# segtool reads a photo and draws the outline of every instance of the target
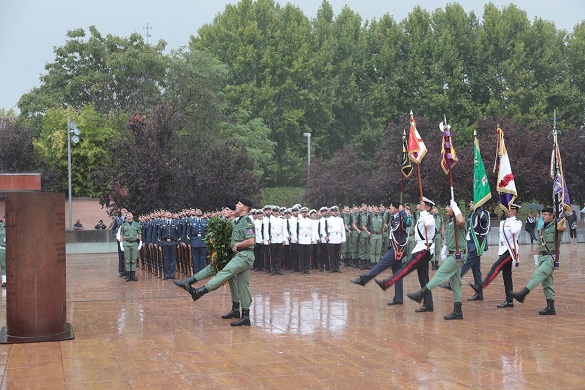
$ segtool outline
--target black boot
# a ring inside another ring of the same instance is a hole
[[[136,271],[131,271],[131,280],[134,281],[138,281],[138,278],[136,276]]]
[[[525,287],[518,293],[512,292],[510,293],[512,297],[521,303],[523,303],[524,300],[526,296],[530,291]]]
[[[444,316],[445,321],[446,320],[450,320],[463,319],[462,308],[462,303],[460,302],[454,302],[454,311],[448,315]]]
[[[432,264],[432,270],[436,270],[440,267],[438,267],[438,262],[433,261]]]
[[[408,293],[405,295],[411,299],[419,303],[421,303],[425,294],[429,291],[425,286],[420,290],[416,292],[412,293]]]
[[[126,282],[129,282],[131,280],[130,275],[130,271],[126,271],[125,273],[125,277],[124,277]]]
[[[232,307],[231,311],[221,317],[223,319],[229,319],[236,318],[240,318],[240,303],[238,302],[232,302]]]
[[[239,320],[235,321],[230,324],[232,326],[250,326],[251,324],[249,314],[249,309],[242,308],[242,316]]]
[[[188,285],[187,290],[190,294],[191,295],[193,300],[195,301],[202,297],[204,295],[208,293],[208,289],[205,286],[195,289]]]
[[[354,259],[353,260],[353,268],[360,268],[360,259],[356,259],[358,258]]]
[[[176,286],[183,288],[185,291],[189,291],[188,287],[190,287],[193,283],[197,282],[197,280],[194,275],[184,280],[180,280],[174,279],[173,282]]]
[[[539,311],[539,314],[542,315],[556,315],[556,311],[554,305],[555,300],[553,299],[547,299],[547,307],[544,309]]]

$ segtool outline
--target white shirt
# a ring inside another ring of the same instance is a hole
[[[272,216],[270,216],[270,244],[280,244],[284,242],[285,238],[285,234],[286,226],[284,218]]]
[[[412,251],[412,253],[427,249],[427,242],[430,246],[429,247],[432,255],[434,252],[434,241],[433,239],[435,235],[435,221],[433,217],[428,211],[424,210],[420,212],[420,216],[417,222],[413,233],[415,237],[416,242],[415,246]]]
[[[334,244],[340,244],[346,241],[346,238],[344,225],[343,218],[336,216],[331,216],[326,218],[327,224],[327,232],[325,229],[325,223],[322,221],[321,226],[322,231],[321,236],[325,238],[329,238],[329,243]]]
[[[292,216],[289,218],[285,218],[284,223],[285,234],[286,242],[287,244],[292,243],[297,243],[298,241],[297,236],[296,238],[297,230],[297,226],[298,220],[296,217]],[[287,224],[288,222],[288,226],[287,228]]]
[[[301,216],[298,220],[298,243],[302,245],[309,245],[313,243],[313,220],[308,217],[304,218]]]
[[[499,242],[498,255],[502,255],[509,250],[512,256],[513,260],[516,260],[516,257],[514,253],[514,249],[516,250],[515,254],[519,254],[518,237],[520,232],[522,228],[522,222],[514,216],[515,217],[509,217],[504,220],[500,222],[499,237]]]
[[[254,219],[255,233],[257,243],[262,243],[263,238],[262,231],[262,223],[263,219]]]

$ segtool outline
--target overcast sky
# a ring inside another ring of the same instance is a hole
[[[212,22],[214,17],[225,9],[226,4],[237,4],[232,0],[169,0],[158,2],[143,0],[0,0],[0,108],[14,108],[21,95],[39,85],[39,76],[45,73],[44,64],[54,60],[53,47],[65,45],[66,31],[95,25],[102,35],[110,34],[126,37],[135,31],[145,35],[147,23],[152,26],[150,43],[163,39],[168,43],[167,50],[187,45],[190,35],[196,35],[198,29],[204,24]],[[532,21],[537,17],[553,21],[558,29],[570,31],[585,18],[585,0],[518,0],[513,3],[527,12],[528,18]],[[378,19],[387,12],[397,21],[404,19],[417,4],[429,11],[444,7],[450,1],[347,0],[328,0],[337,16],[345,4],[365,20]],[[300,7],[306,16],[314,18],[322,0],[291,0],[287,1]],[[487,0],[460,0],[459,2],[467,12],[473,11],[480,19]],[[511,2],[493,0],[494,4],[501,8]],[[275,0],[283,6],[287,0]]]

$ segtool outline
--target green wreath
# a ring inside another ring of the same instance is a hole
[[[219,217],[214,217],[209,219],[207,233],[204,238],[210,258],[210,262],[217,272],[221,271],[234,255],[231,247],[231,239],[233,228],[233,224],[231,220],[227,220]]]

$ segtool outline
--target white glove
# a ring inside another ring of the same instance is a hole
[[[143,245],[142,241],[140,241],[138,247],[138,251],[140,251]]]
[[[124,244],[122,241],[120,244],[120,248],[123,253],[124,251]]]
[[[448,250],[446,245],[445,245],[442,247],[441,256],[442,261],[445,261],[447,257],[448,253]]]
[[[453,200],[451,200],[450,203],[450,207],[451,207],[453,211],[455,216],[460,215],[462,214],[460,209],[457,203]]]

